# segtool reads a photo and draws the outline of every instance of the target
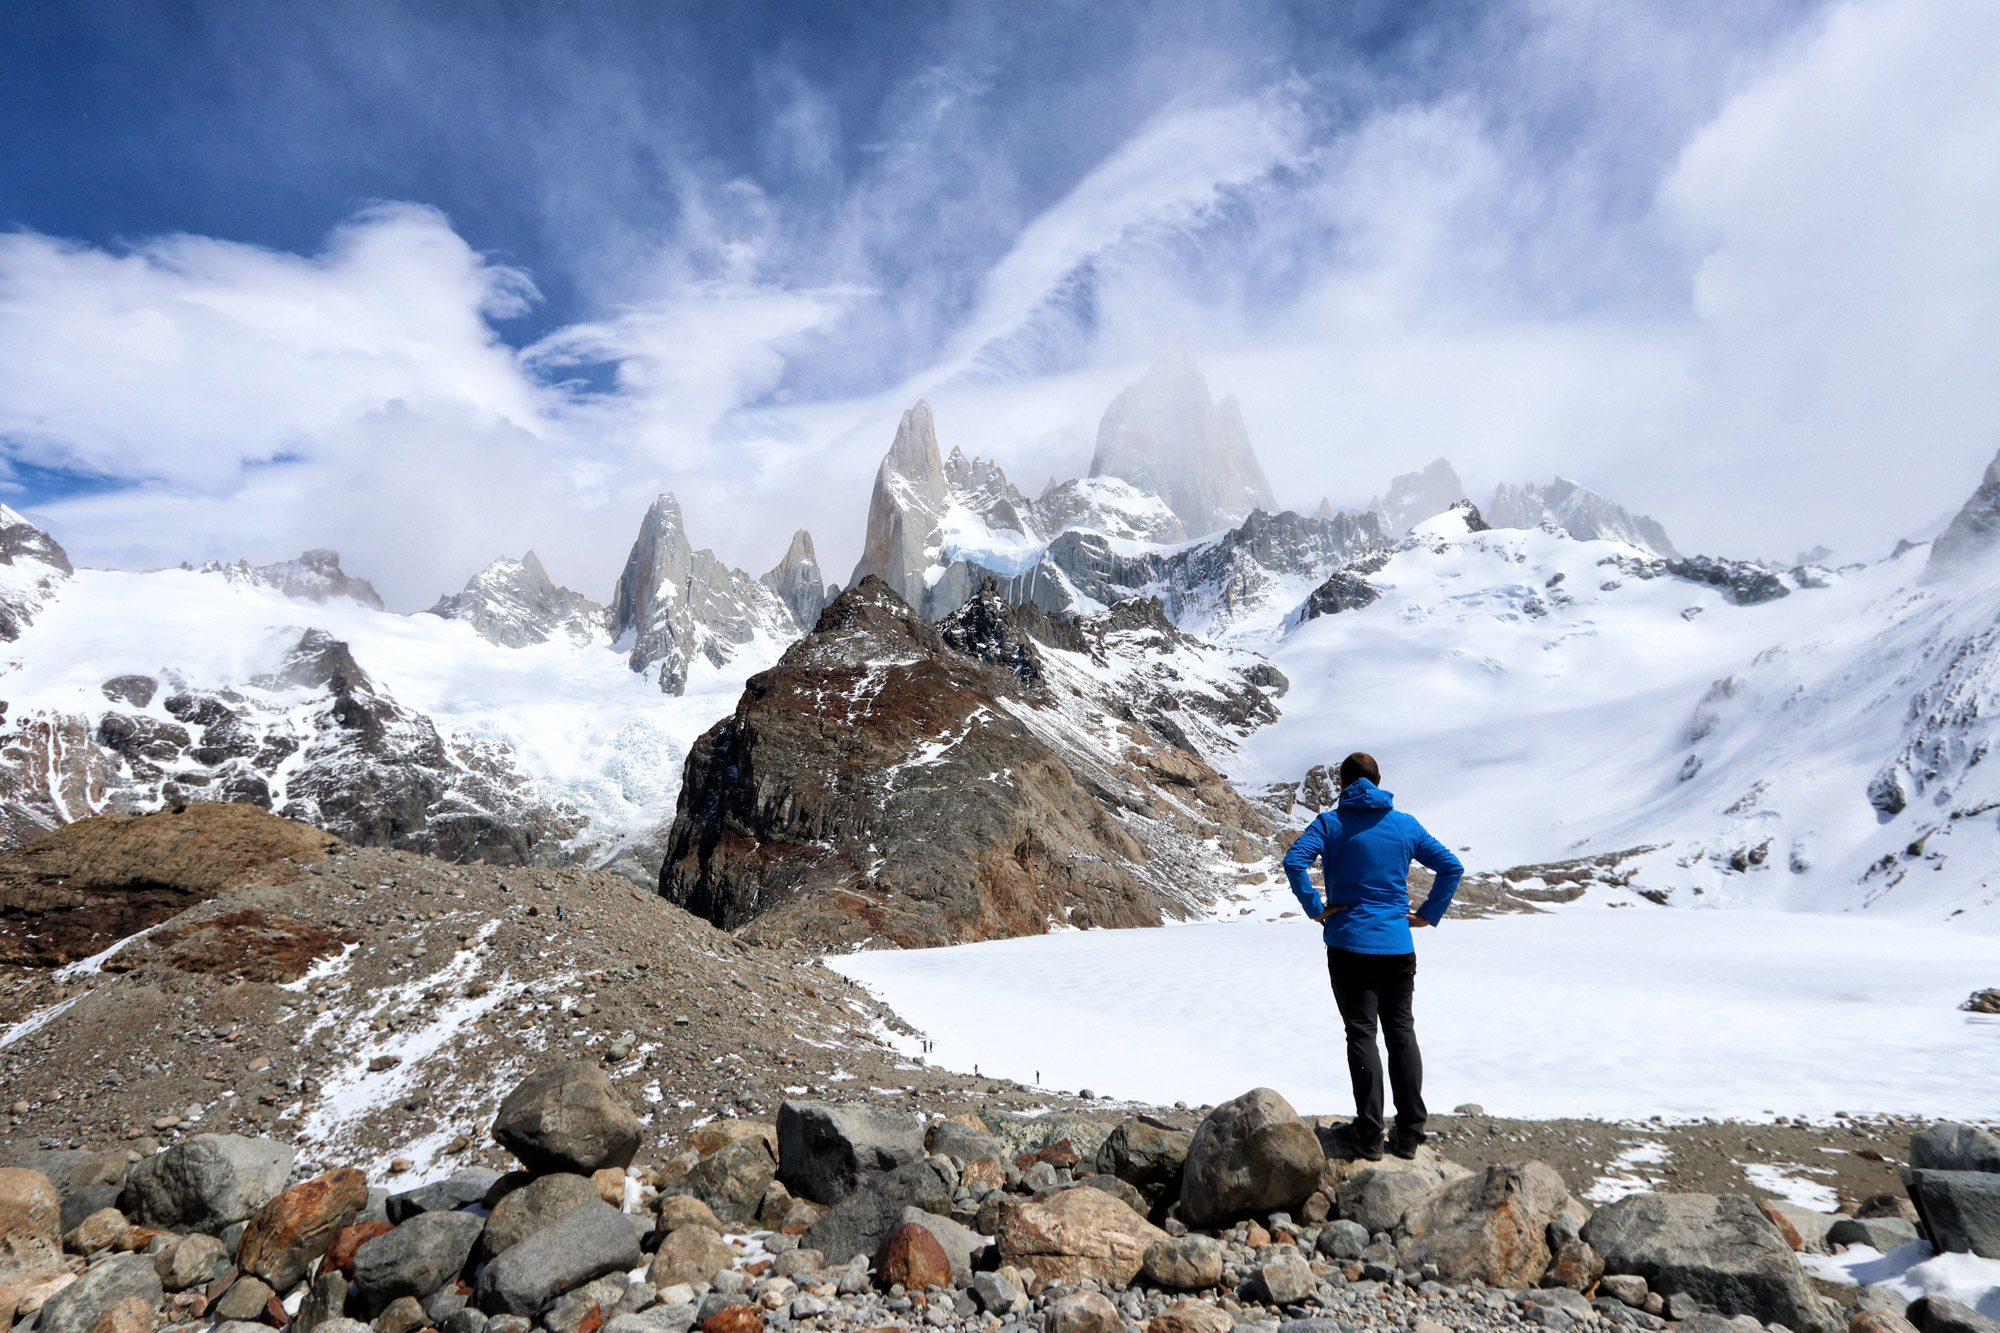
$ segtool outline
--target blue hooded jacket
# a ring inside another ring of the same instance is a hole
[[[1363,777],[1343,789],[1335,809],[1321,813],[1291,847],[1282,862],[1293,892],[1308,917],[1316,917],[1329,905],[1347,905],[1326,920],[1323,935],[1326,945],[1357,953],[1392,955],[1415,951],[1408,920],[1407,876],[1412,859],[1436,872],[1435,884],[1418,913],[1435,927],[1447,911],[1464,872],[1460,860],[1413,817],[1393,809],[1393,795]],[[1327,893],[1325,903],[1306,873],[1316,859],[1323,860]]]

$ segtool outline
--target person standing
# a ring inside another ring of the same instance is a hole
[[[1416,959],[1412,928],[1435,927],[1446,913],[1464,872],[1460,860],[1410,815],[1393,809],[1393,794],[1380,788],[1380,766],[1372,756],[1356,751],[1341,762],[1337,806],[1320,814],[1292,845],[1282,862],[1292,890],[1308,917],[1322,924],[1332,990],[1343,1022],[1356,1114],[1342,1136],[1350,1154],[1377,1161],[1384,1151],[1384,1069],[1377,1043],[1378,1024],[1388,1052],[1388,1078],[1396,1109],[1395,1131],[1388,1141],[1389,1150],[1408,1159],[1425,1140],[1426,1109],[1422,1097],[1422,1062],[1414,1028],[1413,999]],[[1413,859],[1435,872],[1434,886],[1419,910],[1409,910],[1407,878]],[[1322,862],[1326,891],[1323,899],[1307,874],[1315,860]]]

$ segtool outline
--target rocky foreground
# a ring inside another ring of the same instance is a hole
[[[37,1152],[0,1171],[0,1323],[44,1333],[149,1333],[157,1327],[225,1333],[691,1333],[922,1329],[1057,1333],[1347,1333],[1390,1327],[1416,1333],[1590,1324],[1694,1333],[1995,1333],[2000,1324],[1938,1297],[1904,1305],[1878,1288],[1831,1296],[1802,1269],[1797,1252],[1860,1243],[1885,1251],[1925,1235],[1939,1248],[2000,1256],[2000,1139],[1968,1125],[1933,1125],[1910,1141],[1909,1196],[1884,1194],[1844,1217],[1730,1195],[1640,1192],[1592,1210],[1548,1163],[1527,1158],[1474,1170],[1421,1147],[1410,1160],[1328,1156],[1325,1136],[1266,1088],[1211,1110],[1190,1133],[1147,1115],[1124,1119],[1093,1144],[1090,1121],[1070,1115],[929,1118],[900,1109],[788,1099],[772,1122],[720,1121],[693,1130],[686,1149],[657,1167],[636,1166],[645,1126],[596,1060],[544,1067],[509,1091],[489,1127],[514,1169],[472,1168],[393,1194],[350,1165],[307,1175],[294,1146],[271,1138],[196,1133],[156,1153]]]

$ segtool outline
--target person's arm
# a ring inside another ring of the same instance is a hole
[[[1320,857],[1325,847],[1320,818],[1316,817],[1290,847],[1283,860],[1283,867],[1293,893],[1307,917],[1316,920],[1325,915],[1325,906],[1318,890],[1312,885],[1308,872],[1314,861]]]
[[[1411,915],[1434,927],[1439,923],[1448,910],[1464,872],[1463,864],[1447,847],[1419,826],[1419,838],[1414,853],[1414,859],[1434,872],[1435,878],[1433,886],[1423,905]]]

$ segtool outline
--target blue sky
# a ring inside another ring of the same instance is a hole
[[[1708,4],[599,4],[38,5],[0,11],[0,453],[12,470],[9,501],[45,520],[85,563],[140,565],[337,545],[400,606],[424,605],[495,555],[535,547],[558,578],[602,597],[650,495],[676,489],[696,539],[755,571],[776,561],[793,526],[810,526],[836,571],[856,554],[870,475],[908,401],[931,396],[945,443],[997,457],[1025,490],[1082,469],[1104,403],[1163,348],[1194,349],[1217,392],[1237,393],[1283,504],[1363,503],[1395,473],[1450,456],[1475,489],[1564,472],[1662,518],[1683,547],[1779,557],[1819,541],[1859,557],[1957,503],[1995,447],[1996,183],[2000,26],[1978,3]]]

